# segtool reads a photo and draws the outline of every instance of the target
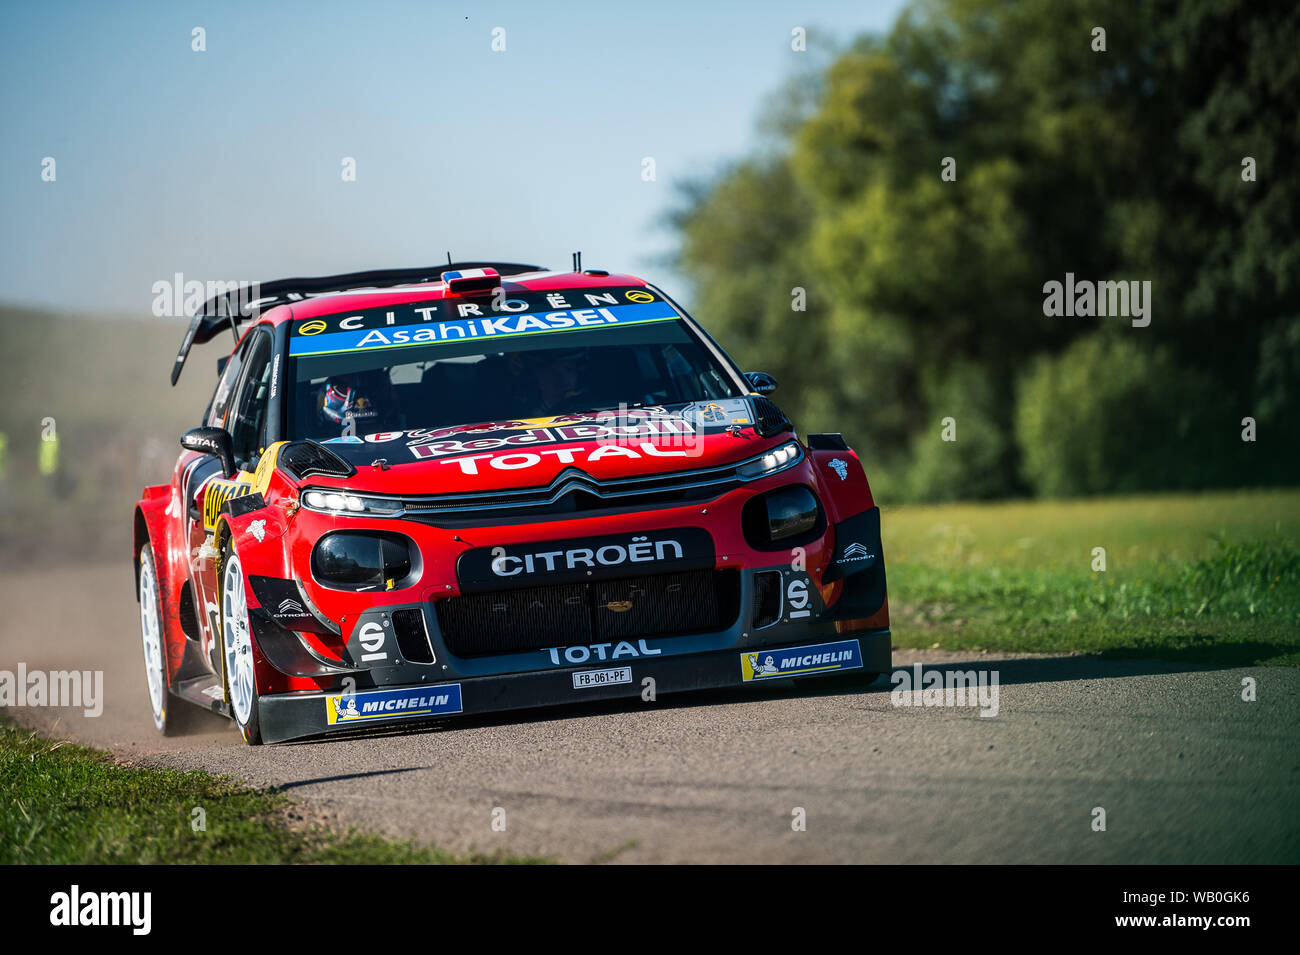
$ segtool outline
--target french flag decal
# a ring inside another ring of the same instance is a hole
[[[446,285],[449,293],[456,294],[463,294],[468,292],[489,291],[496,289],[500,284],[500,277],[498,271],[489,267],[474,269],[450,270],[441,273],[441,278]]]
[[[495,268],[486,267],[485,268],[454,270],[441,272],[441,279],[450,286],[466,282],[488,280],[495,282],[499,281],[499,274]]]

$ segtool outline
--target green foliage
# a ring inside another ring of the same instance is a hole
[[[1003,426],[1005,403],[1004,392],[988,372],[971,363],[961,363],[925,387],[928,405],[944,417],[953,417],[955,421],[955,441],[943,441],[939,420],[918,435],[913,445],[912,466],[905,492],[907,497],[934,500],[979,499],[997,496],[1015,483],[1014,475],[1009,473],[1014,466],[1013,446]]]
[[[1165,351],[1143,347],[1131,337],[1099,334],[1080,340],[1058,356],[1040,356],[1024,379],[1017,404],[1016,430],[1026,479],[1041,493],[1054,496],[1194,487],[1217,483],[1232,460],[1233,445],[1242,446],[1232,425],[1230,410],[1225,416],[1212,383],[1175,365]],[[1183,449],[1195,444],[1200,453],[1189,456]]]
[[[1300,316],[1277,322],[1261,339],[1253,399],[1248,406],[1256,419],[1256,440],[1260,449],[1256,464],[1262,480],[1281,483],[1300,472],[1300,443],[1297,439],[1297,424],[1300,420]]]
[[[1169,599],[1184,612],[1196,615],[1216,615],[1238,620],[1260,617],[1271,617],[1300,627],[1300,550],[1292,541],[1260,541],[1230,542],[1219,540],[1214,554],[1182,569],[1164,590]]]
[[[891,494],[937,498],[1022,492],[1073,493],[1143,487],[1200,487],[1295,482],[1300,472],[1293,431],[1300,334],[1291,330],[1300,314],[1300,180],[1283,173],[1286,157],[1300,154],[1300,7],[1233,0],[1116,0],[1063,4],[1056,0],[915,0],[886,36],[863,38],[835,59],[801,99],[788,87],[769,129],[777,146],[707,183],[692,183],[675,218],[682,237],[680,267],[696,283],[696,314],[729,349],[783,379],[779,399],[806,430],[844,429],[874,473],[888,473]],[[1134,416],[1117,388],[1068,408],[1025,408],[1043,390],[1015,387],[1027,367],[1065,369],[1075,341],[1123,334],[1129,345],[1096,347],[1124,363],[1115,370],[1134,395],[1169,406]],[[1068,272],[1084,280],[1150,280],[1155,298],[1150,328],[1134,329],[1122,318],[1051,318],[1043,315],[1043,284]],[[1088,435],[1087,480],[1063,478],[1058,436],[1051,466],[1029,441],[1059,428]],[[936,447],[937,420],[950,413],[977,442]],[[1148,442],[1162,448],[1149,477],[1136,476],[1132,448]],[[1243,448],[1238,435],[1245,415],[1260,419],[1259,441]],[[809,311],[790,313],[790,289],[807,289]],[[1243,156],[1257,160],[1257,181],[1242,181]],[[1092,29],[1106,28],[1106,52],[1092,50]],[[945,156],[956,161],[956,181],[939,177]],[[1140,386],[1134,376],[1146,369],[1158,379]],[[1223,451],[1206,463],[1207,446]]]

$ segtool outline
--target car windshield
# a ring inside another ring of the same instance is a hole
[[[732,377],[667,302],[640,289],[563,292],[539,299],[539,292],[505,302],[516,312],[493,312],[484,303],[479,314],[456,314],[467,306],[454,300],[293,322],[290,329],[289,430],[294,437],[321,440],[380,432],[440,427],[719,399],[742,394]],[[557,300],[565,304],[614,303],[545,310]]]

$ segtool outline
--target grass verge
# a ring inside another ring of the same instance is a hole
[[[1034,652],[1092,651],[1121,656],[1154,656],[1203,663],[1300,665],[1300,491],[1286,490],[994,504],[885,508],[882,519],[895,639],[899,646]]]
[[[341,833],[323,827],[291,824],[294,801],[279,793],[251,789],[231,780],[200,772],[136,768],[117,764],[108,754],[39,737],[0,716],[0,864],[156,864],[160,863],[263,864],[341,863],[356,864],[414,863],[419,864],[535,863],[547,860],[482,854],[459,855],[350,830]],[[205,829],[195,831],[196,809],[202,809]]]

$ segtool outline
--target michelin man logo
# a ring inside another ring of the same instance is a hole
[[[341,721],[361,718],[361,714],[357,708],[356,699],[352,696],[334,698],[332,702],[335,708],[336,716],[337,721]]]
[[[772,655],[768,654],[760,665],[757,654],[749,654],[749,661],[754,674],[767,674],[780,672]]]
[[[847,462],[839,458],[835,458],[828,462],[829,466],[837,474],[841,481],[845,481],[847,477],[848,467]]]
[[[265,535],[265,529],[266,521],[263,519],[251,522],[248,527],[248,532],[252,534],[258,542],[263,542]]]

